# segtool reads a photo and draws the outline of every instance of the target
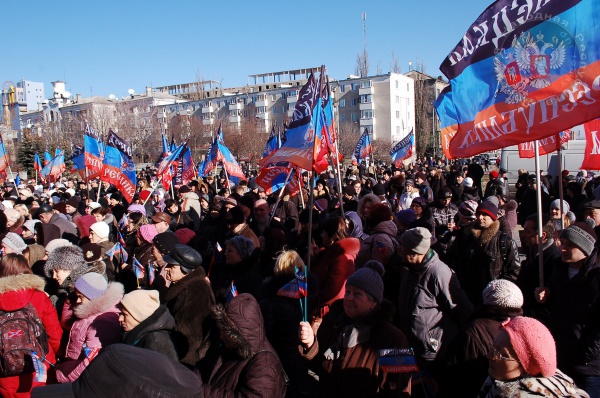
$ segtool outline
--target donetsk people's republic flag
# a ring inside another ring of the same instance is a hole
[[[443,150],[448,157],[466,157],[504,147],[547,137],[600,116],[600,11],[600,2],[593,0],[500,0],[488,7],[472,25],[464,36],[443,62],[440,69],[450,79],[450,84],[437,99],[435,105],[441,122]]]

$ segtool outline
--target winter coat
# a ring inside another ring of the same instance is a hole
[[[391,220],[387,220],[379,223],[372,230],[370,236],[361,242],[360,250],[355,261],[356,268],[362,268],[366,262],[372,259],[379,261],[385,266],[389,261],[395,251],[395,247],[398,245],[395,239],[398,231],[395,223]]]
[[[41,277],[31,274],[21,274],[0,278],[0,311],[12,312],[21,309],[30,304],[34,307],[47,333],[48,341],[48,352],[45,357],[53,363],[57,362],[55,354],[59,349],[62,332],[55,309],[44,291],[45,282]],[[22,375],[0,378],[0,396],[5,397],[27,396],[32,387],[43,385],[43,382],[33,382],[34,372]]]
[[[58,213],[54,213],[50,219],[49,223],[58,226],[60,230],[61,237],[67,239],[72,238],[76,240],[78,236],[75,224],[71,222],[63,215]]]
[[[400,210],[405,210],[410,208],[413,199],[417,197],[419,197],[419,192],[418,190],[414,190],[410,192],[405,192],[400,196],[399,203]]]
[[[194,225],[193,229],[195,232],[199,230],[200,222],[201,208],[200,201],[198,195],[194,192],[188,192],[181,195],[182,203],[181,207],[181,211],[185,213],[194,221]]]
[[[380,306],[373,310],[364,322],[354,324],[345,314],[343,307],[343,300],[337,300],[331,307],[319,328],[313,345],[306,350],[300,345],[301,354],[313,362],[313,366],[319,376],[319,386],[322,397],[393,397],[410,396],[411,390],[410,373],[389,373],[380,368],[378,361],[380,349],[393,348],[410,348],[406,335],[390,323],[393,312],[393,304],[384,300]],[[343,343],[344,336],[357,330],[362,330],[362,335],[367,336],[365,340],[350,347]]]
[[[598,251],[594,250],[578,273],[570,280],[568,276],[568,264],[561,262],[557,262],[548,286],[550,293],[547,303],[550,310],[548,326],[554,337],[557,349],[558,366],[571,375],[575,373],[592,376],[600,376],[600,263],[597,256]]]
[[[122,338],[122,343],[144,348],[161,353],[175,361],[179,360],[174,342],[176,338],[175,330],[176,326],[175,320],[166,306],[161,305],[154,313],[140,323],[130,331],[125,333]]]
[[[222,303],[226,302],[227,298],[230,294],[232,282],[234,284],[239,294],[244,293],[249,293],[258,299],[263,278],[260,273],[259,268],[259,250],[255,250],[250,257],[236,264],[228,264],[224,262],[216,264],[212,267],[210,279],[212,288],[217,302]]]
[[[331,303],[344,296],[346,279],[355,271],[355,260],[359,251],[361,244],[359,240],[355,238],[346,238],[338,241],[318,252],[312,261],[311,270],[317,277],[319,281],[319,292],[317,296],[316,311],[318,316],[322,316],[321,312],[326,311]]]
[[[122,331],[119,320],[120,310],[116,307],[124,295],[123,285],[114,282],[109,284],[107,289],[103,295],[87,302],[76,306],[73,311],[76,320],[72,324],[65,354],[65,361],[56,366],[57,380],[62,383],[75,381],[90,363],[85,349],[101,349],[109,345],[120,341]]]
[[[206,275],[203,268],[199,267],[177,282],[171,284],[163,301],[176,321],[176,331],[180,333],[187,344],[187,353],[181,358],[181,362],[189,366],[195,366],[206,355],[211,343],[212,322],[210,318],[210,308],[216,303],[210,286],[206,280]]]
[[[461,287],[456,276],[448,266],[441,261],[435,251],[431,250],[427,254],[423,263],[416,268],[405,268],[401,271],[398,304],[398,311],[399,327],[407,335],[416,355],[425,360],[442,360],[448,345],[456,336],[460,327],[471,313],[473,308]]]
[[[448,225],[450,222],[454,222],[454,219],[458,211],[458,208],[455,204],[451,203],[447,206],[438,205],[430,207],[431,212],[435,225],[435,236],[441,235],[448,230]]]
[[[552,397],[572,397],[589,398],[589,395],[584,391],[576,386],[571,378],[557,369],[556,373],[552,376],[547,378],[541,377],[526,377],[515,380],[507,381],[501,381],[488,377],[482,387],[477,397],[482,398],[511,397],[532,398],[541,396],[540,391],[544,392],[543,396]]]
[[[466,239],[457,240],[453,243],[461,246],[454,250],[457,254],[454,259],[452,266],[458,277],[460,284],[473,304],[477,306],[482,304],[482,292],[489,282],[498,279],[505,279],[515,282],[520,268],[520,260],[516,243],[513,239],[500,232],[500,221],[494,221],[487,229],[472,228],[470,234]],[[502,248],[504,246],[504,254]]]
[[[228,348],[221,346],[221,353],[207,382],[203,387],[204,397],[232,397],[271,397],[276,398],[285,397],[286,389],[285,374],[275,351],[266,338],[262,316],[257,302],[250,294],[241,294],[230,301],[225,308],[219,304],[213,310],[213,315],[223,340],[225,339],[233,346]]]
[[[504,218],[508,222],[511,232],[514,234],[516,230],[518,222],[518,218],[517,213],[518,203],[514,200],[510,199],[503,207],[505,214]]]
[[[448,392],[448,396],[458,396],[475,397],[488,376],[488,362],[487,355],[492,347],[494,339],[504,321],[523,314],[523,310],[484,305],[475,309],[462,329],[450,345],[446,354],[446,361],[450,365],[447,369],[449,373],[448,380],[460,380],[460,383],[449,383],[447,387],[453,390]]]

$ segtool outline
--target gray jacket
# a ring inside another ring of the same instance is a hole
[[[453,271],[439,259],[437,253],[430,249],[423,263],[415,269],[411,268],[403,268],[401,272],[398,302],[399,316],[399,327],[407,335],[416,355],[425,360],[441,360],[448,345],[455,337],[461,324],[466,321],[473,308]]]

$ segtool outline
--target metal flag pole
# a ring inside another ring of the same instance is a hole
[[[229,177],[225,166],[222,164],[223,169],[226,177],[226,182],[229,194],[231,195],[231,190]]]
[[[163,176],[161,175],[153,188],[153,191],[157,190],[156,189],[159,185],[163,178]],[[152,195],[150,195],[144,200],[143,204],[144,206]]]
[[[536,180],[537,187],[536,191],[537,207],[538,241],[538,256],[539,278],[539,287],[542,288],[544,287],[544,266],[543,251],[542,234],[543,230],[542,219],[542,186],[540,176],[539,149],[539,140],[534,140],[535,158]]]
[[[87,193],[87,197],[88,199],[90,198],[89,183],[89,173],[87,165],[85,168],[85,177]],[[37,184],[37,180],[36,181],[36,186]],[[36,174],[36,178],[37,178],[37,174]],[[36,172],[37,173],[37,169]]]
[[[340,167],[339,156],[338,141],[336,138],[335,145],[335,158],[332,159],[334,163],[336,166],[335,170],[337,170],[338,195],[338,198],[340,206],[341,216],[343,217],[345,213],[344,212],[343,204],[342,187],[342,180]]]
[[[558,167],[559,165],[558,173],[558,177],[557,175],[559,186],[559,198],[560,202],[559,205],[561,217],[560,219],[561,223],[561,230],[565,228],[564,221],[563,196],[564,198],[563,185],[563,178],[562,174],[563,168],[563,162],[561,150],[562,148],[562,144],[558,149],[557,154],[558,152]],[[556,138],[560,140],[560,135]]]

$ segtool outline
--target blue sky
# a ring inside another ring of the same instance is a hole
[[[146,86],[157,86],[195,81],[198,72],[206,79],[222,81],[224,87],[247,85],[247,75],[316,66],[325,64],[331,77],[339,79],[354,73],[357,53],[363,48],[362,12],[367,14],[367,48],[370,59],[370,74],[375,74],[379,63],[384,74],[389,71],[394,51],[403,72],[408,72],[408,62],[424,64],[427,74],[440,76],[439,65],[476,18],[492,1],[484,0],[355,1],[188,1],[127,1],[75,2],[58,1],[13,1],[0,3],[4,29],[0,45],[2,49],[0,68],[0,81],[25,79],[44,82],[46,98],[51,92],[51,81],[64,79],[71,94],[125,96],[130,88],[142,93]]]

